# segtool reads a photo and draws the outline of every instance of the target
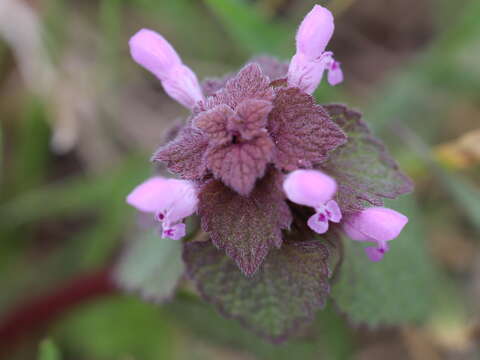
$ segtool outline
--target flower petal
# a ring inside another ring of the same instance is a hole
[[[173,240],[179,240],[185,236],[186,234],[186,225],[183,223],[178,223],[173,225],[169,225],[165,224],[162,229],[162,238],[169,238]]]
[[[192,182],[183,180],[169,179],[169,193],[165,195],[164,200],[167,207],[167,215],[166,222],[175,223],[182,220],[196,212],[198,204],[197,190]]]
[[[196,103],[204,99],[198,80],[195,74],[191,69],[184,65],[182,65],[172,69],[167,77],[161,82],[168,95],[189,109],[193,109]]]
[[[325,205],[325,210],[328,217],[328,220],[333,222],[338,223],[340,222],[342,218],[342,214],[340,209],[336,201],[334,200],[329,200]]]
[[[343,72],[340,66],[340,63],[336,61],[332,61],[332,62],[329,67],[327,79],[330,85],[334,86],[339,84],[339,83],[343,82]]]
[[[283,184],[284,191],[289,200],[298,204],[313,207],[318,207],[324,204],[333,197],[336,191],[337,187],[335,180],[329,176],[319,171],[313,170],[295,170],[287,176]]]
[[[300,25],[296,38],[297,53],[302,53],[312,60],[321,56],[325,49],[333,34],[334,28],[334,21],[332,13],[327,9],[319,5],[315,5],[311,11],[306,16]]]
[[[326,214],[317,212],[308,219],[307,224],[312,230],[319,234],[323,234],[327,232],[329,227],[328,219],[326,215]]]
[[[373,241],[373,240],[353,227],[346,221],[345,220],[342,224],[342,229],[351,240],[359,241],[363,242],[364,241]]]
[[[195,187],[191,182],[183,180],[172,179],[168,179],[161,177],[153,177],[136,187],[127,197],[127,203],[139,210],[143,212],[157,213],[162,212],[164,216],[168,216],[168,220],[173,223],[193,214],[197,208],[198,200]]]
[[[164,201],[164,194],[169,187],[167,179],[160,177],[152,177],[136,187],[127,197],[126,202],[140,211],[154,213],[160,210]]]
[[[130,49],[132,58],[140,65],[151,72],[159,78],[167,93],[173,98],[188,108],[192,108],[199,101],[203,100],[203,95],[196,76],[190,69],[183,64],[180,58],[172,46],[159,34],[151,30],[146,29],[142,29],[135,34],[129,41]]]
[[[169,71],[176,66],[183,65],[180,58],[174,49],[160,34],[148,29],[141,29],[130,39],[129,44],[132,58],[140,65],[154,74],[159,78],[163,79],[167,76]]]
[[[364,250],[370,260],[374,262],[378,262],[378,261],[382,260],[386,250],[375,247],[366,247]]]
[[[315,90],[322,79],[326,66],[324,61],[315,61],[311,60],[302,53],[298,53],[293,56],[289,65],[288,76],[288,84],[291,86],[297,87],[308,94],[312,94]]]
[[[371,207],[350,216],[344,221],[358,232],[369,238],[372,241],[376,241],[380,243],[384,243],[397,237],[403,228],[408,223],[408,218],[402,214],[392,209],[380,207]]]

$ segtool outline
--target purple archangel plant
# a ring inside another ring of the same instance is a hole
[[[235,74],[199,82],[196,76],[182,61],[171,45],[161,35],[149,30],[141,30],[129,41],[133,59],[159,78],[167,94],[192,111],[181,129],[176,129],[173,139],[158,149],[153,156],[153,161],[164,165],[176,178],[154,176],[133,190],[126,201],[142,213],[151,213],[158,225],[161,237],[183,241],[183,258],[188,276],[194,283],[204,299],[214,304],[221,313],[239,320],[258,334],[274,341],[282,341],[298,327],[312,318],[316,310],[324,306],[330,290],[329,280],[337,269],[341,255],[341,233],[352,240],[373,243],[364,250],[371,261],[380,261],[389,250],[388,242],[397,237],[408,220],[406,216],[383,206],[382,198],[393,198],[411,191],[412,183],[399,169],[380,141],[372,135],[359,113],[341,105],[318,105],[311,96],[327,71],[327,81],[333,86],[343,81],[343,73],[332,52],[325,50],[334,30],[333,16],[326,8],[316,5],[301,23],[296,38],[296,52],[288,65],[268,57],[259,57],[249,62]],[[201,229],[186,229],[184,218],[198,216]]]

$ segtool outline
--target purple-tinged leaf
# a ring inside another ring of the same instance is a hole
[[[269,56],[259,56],[254,58],[250,61],[256,63],[261,67],[263,74],[269,77],[271,81],[275,81],[281,79],[287,78],[288,68],[288,62],[283,62],[273,57]]]
[[[258,64],[252,63],[246,65],[236,76],[228,80],[224,88],[205,100],[195,111],[196,113],[203,110],[209,110],[221,104],[226,104],[234,110],[238,104],[247,99],[256,99],[270,101],[274,98],[274,91],[270,84],[270,79],[263,74]]]
[[[329,293],[330,287],[328,282],[331,272],[328,265],[330,254],[328,242],[321,240],[310,241],[285,243],[282,248],[271,251],[258,271],[251,277],[246,277],[239,271],[234,262],[221,251],[217,250],[210,242],[192,242],[184,245],[183,257],[186,264],[188,276],[194,281],[203,298],[212,303],[225,316],[237,319],[245,326],[264,338],[276,343],[284,341],[303,325],[311,321],[315,312],[324,306]]]
[[[211,77],[204,79],[201,83],[202,90],[205,96],[208,97],[212,96],[218,91],[222,89],[226,84],[229,79],[232,78],[233,74],[229,73],[224,76],[220,77]]]
[[[258,136],[266,137],[267,133],[265,128],[267,121],[267,117],[272,108],[271,102],[263,100],[250,99],[244,101],[238,105],[235,112],[227,105],[221,104],[210,110],[201,113],[193,119],[193,124],[207,135],[209,139],[209,144],[215,146],[224,145],[232,141],[232,137],[236,137],[235,142],[246,140],[250,140]]]
[[[268,76],[271,81],[276,81],[280,79],[286,79],[288,70],[288,62],[283,62],[273,57],[269,56],[259,56],[253,58],[247,62],[247,66],[250,63],[257,63],[260,67],[264,75]],[[214,95],[218,91],[222,89],[226,84],[228,80],[232,78],[235,74],[229,73],[224,76],[220,77],[207,78],[202,81],[201,84],[204,95],[207,97]]]
[[[217,147],[209,149],[206,156],[207,165],[210,170],[217,179],[221,179],[223,183],[230,187],[243,196],[248,196],[254,187],[256,180],[264,175],[267,165],[271,160],[273,155],[274,145],[271,139],[267,136],[263,136],[252,140],[243,142],[236,144],[229,144],[223,147]]]
[[[288,229],[292,220],[290,211],[285,201],[281,188],[279,176],[272,171],[259,181],[249,196],[245,197],[232,190],[219,181],[211,180],[201,190],[199,196],[199,211],[203,230],[208,233],[214,245],[225,251],[227,255],[233,258],[244,274],[249,276],[255,273],[272,247],[280,247],[282,243],[282,229]]]
[[[361,118],[361,114],[341,105],[327,105],[325,107],[334,122],[339,125],[348,136],[348,142],[331,153],[328,161],[322,164],[320,168],[336,179],[338,184],[337,201],[344,213],[359,211],[369,206],[383,206],[383,197],[392,199],[412,191],[413,187],[412,181],[400,171],[396,162],[389,154],[382,142],[372,135],[366,124]]]
[[[250,140],[258,136],[262,137],[267,136],[267,132],[266,128],[267,122],[267,117],[272,108],[272,103],[269,101],[253,99],[249,99],[244,101],[237,106],[236,115],[230,119],[228,126],[229,130],[234,133],[238,133],[240,139]]]
[[[252,190],[257,179],[264,175],[267,165],[271,160],[273,156],[274,145],[265,128],[268,114],[272,107],[271,102],[263,100],[249,99],[239,104],[235,111],[225,104],[221,104],[210,110],[200,113],[193,121],[194,125],[204,132],[209,140],[209,148],[205,157],[208,168],[217,179],[221,179],[224,183],[242,195],[247,196]]]
[[[223,145],[230,142],[232,137],[231,133],[228,131],[227,126],[230,118],[234,117],[235,113],[230,107],[224,104],[221,104],[212,109],[201,113],[193,120],[194,127],[195,126],[204,132],[208,137],[210,145]]]
[[[162,147],[153,155],[152,160],[157,162],[161,162],[165,163],[168,169],[172,172],[182,177],[183,179],[192,180],[200,179],[206,175],[207,168],[203,158],[208,145],[208,138],[202,132],[187,125],[186,127],[182,129],[176,139]]]
[[[280,88],[274,101],[274,107],[269,116],[269,129],[277,148],[275,162],[277,167],[283,170],[292,171],[298,168],[307,168],[325,161],[331,151],[346,142],[346,137],[340,128],[330,118],[327,112],[320,106],[315,104],[312,97],[297,88]]]

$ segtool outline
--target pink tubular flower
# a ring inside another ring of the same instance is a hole
[[[176,240],[181,239],[186,233],[183,219],[193,214],[197,209],[198,200],[196,190],[193,184],[189,181],[173,179],[168,179],[157,176],[147,180],[135,188],[127,197],[127,203],[134,207],[141,212],[151,213],[155,214],[155,220],[162,222],[162,236]]]
[[[333,34],[334,28],[334,23],[333,16],[329,10],[319,5],[315,5],[311,11],[306,16],[302,22],[297,33],[296,40],[296,53],[293,57],[290,63],[288,73],[288,81],[289,85],[298,87],[309,94],[313,93],[323,77],[324,70],[328,70],[328,82],[332,85],[336,85],[343,81],[343,74],[339,63],[333,59],[333,52],[324,51]]]
[[[382,259],[384,255],[389,249],[387,242],[396,238],[408,222],[408,218],[402,214],[392,209],[380,207],[374,207],[365,209],[358,213],[345,217],[343,224],[343,228],[346,234],[353,240],[365,242],[376,242],[378,246],[364,248],[371,261],[378,261]]]
[[[332,199],[335,194],[337,189],[337,185],[334,179],[319,171],[315,170],[295,170],[287,176],[283,184],[283,189],[289,200],[295,203],[306,206],[313,207],[316,212],[308,220],[307,224],[312,230],[320,234],[327,233],[329,226],[329,221],[339,223],[342,217],[340,209],[336,201]]]
[[[153,31],[146,29],[142,29],[135,34],[129,41],[130,49],[132,58],[140,65],[151,72],[160,79],[165,90],[172,98],[188,108],[193,108],[196,103],[204,98],[197,78],[190,68],[184,65],[173,47],[159,34]]]

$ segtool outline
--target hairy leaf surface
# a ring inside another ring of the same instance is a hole
[[[289,171],[318,164],[326,160],[330,152],[346,141],[346,137],[338,125],[332,122],[327,112],[320,106],[315,104],[313,98],[297,88],[280,88],[274,101],[274,107],[269,116],[269,129],[277,148],[275,163],[280,169]]]
[[[152,160],[165,163],[168,169],[172,172],[180,176],[184,179],[193,180],[199,179],[205,176],[207,168],[203,158],[205,152],[208,146],[208,137],[199,130],[186,125],[180,132],[176,139],[162,147],[153,155]]]
[[[245,277],[238,269],[234,262],[221,251],[217,250],[210,242],[185,243],[183,256],[187,267],[187,273],[195,282],[202,295],[207,301],[212,302],[223,315],[235,318],[261,336],[275,342],[280,342],[284,340],[302,325],[309,322],[316,311],[324,306],[329,292],[328,280],[330,272],[327,262],[330,254],[326,241],[286,242],[281,249],[272,250],[259,270],[251,277]]]
[[[270,87],[270,79],[262,73],[262,71],[259,65],[255,63],[250,63],[240,70],[237,75],[228,80],[224,88],[205,100],[200,109],[194,110],[197,112],[201,110],[209,110],[221,104],[225,104],[234,110],[238,104],[247,99],[254,99],[270,101],[274,98],[274,92],[272,87]]]
[[[229,188],[219,181],[211,180],[201,190],[199,196],[199,211],[203,230],[209,234],[213,244],[219,248],[224,249],[227,255],[233,258],[245,275],[251,275],[255,273],[272,247],[280,247],[282,243],[282,234],[281,230],[289,228],[292,218],[279,183],[278,175],[272,172],[259,181],[248,197],[242,196]]]

